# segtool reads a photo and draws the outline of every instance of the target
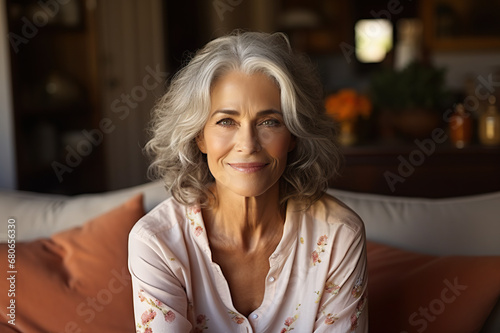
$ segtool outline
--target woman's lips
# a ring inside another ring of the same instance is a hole
[[[245,173],[251,173],[259,171],[266,167],[269,164],[267,163],[253,162],[255,163],[228,163],[232,168],[238,171]]]

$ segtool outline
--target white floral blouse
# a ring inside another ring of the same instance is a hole
[[[134,226],[129,239],[129,268],[132,275],[136,332],[214,332],[218,333],[235,332],[335,332],[368,332],[367,283],[366,251],[364,226],[359,217],[337,200],[326,194],[306,211],[300,211],[292,200],[288,201],[286,217],[282,239],[269,259],[270,267],[265,285],[265,292],[262,304],[246,318],[233,307],[228,284],[219,266],[213,262],[201,212],[198,207],[185,207],[171,198],[166,200],[145,216]]]

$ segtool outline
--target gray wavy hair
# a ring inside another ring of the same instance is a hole
[[[153,119],[151,125],[152,138],[146,145],[145,150],[153,159],[148,171],[151,178],[161,178],[176,200],[186,205],[198,204],[205,206],[213,195],[209,188],[214,179],[209,170],[206,158],[200,151],[196,143],[196,138],[202,131],[210,113],[210,95],[212,84],[219,77],[231,71],[240,71],[247,74],[259,72],[264,73],[274,80],[280,89],[282,109],[286,126],[296,139],[296,147],[289,153],[286,168],[280,180],[280,203],[292,198],[302,201],[307,207],[321,197],[328,186],[328,181],[337,174],[340,166],[341,158],[336,139],[336,125],[324,112],[323,90],[316,72],[308,59],[293,52],[286,36],[280,33],[235,32],[229,35],[218,38],[210,42],[196,53],[185,67],[180,70],[172,79],[166,93],[157,103],[153,111]]]

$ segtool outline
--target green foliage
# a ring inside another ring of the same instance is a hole
[[[439,109],[445,101],[447,96],[444,86],[445,69],[439,69],[418,63],[412,63],[401,71],[389,70],[383,70],[373,74],[371,81],[371,96],[373,104],[379,108],[398,110],[414,108]]]

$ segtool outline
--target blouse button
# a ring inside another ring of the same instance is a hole
[[[258,314],[252,314],[251,318],[253,319],[257,319],[258,318]]]
[[[268,281],[270,282],[274,282],[275,280],[275,278],[273,277],[269,277]]]

